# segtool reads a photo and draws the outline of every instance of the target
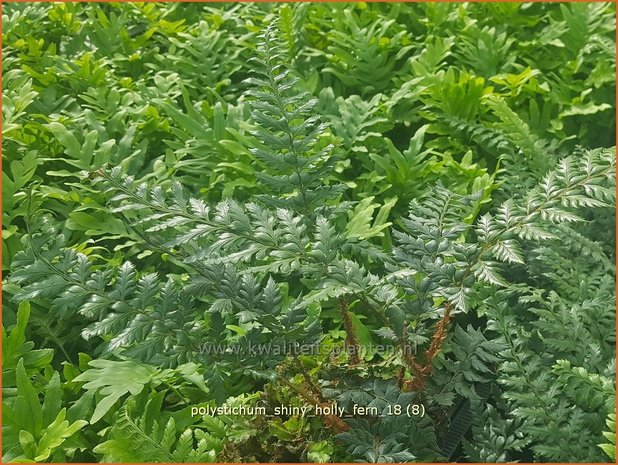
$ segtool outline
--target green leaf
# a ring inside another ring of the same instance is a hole
[[[129,361],[94,360],[88,363],[92,367],[75,378],[73,382],[86,382],[83,387],[84,389],[97,391],[104,396],[97,404],[90,423],[95,424],[105,415],[120,398],[127,394],[138,395],[150,383],[156,378],[158,373],[155,368]]]
[[[26,430],[37,438],[42,428],[43,418],[43,413],[36,390],[34,388],[25,370],[23,359],[20,359],[17,365],[16,372],[17,389],[18,397],[15,403],[14,408],[15,412],[19,419],[19,424]]]
[[[63,408],[58,414],[54,421],[46,428],[37,447],[37,456],[33,458],[37,461],[43,461],[48,459],[55,449],[61,445],[70,437],[86,425],[89,423],[84,420],[80,420],[76,421],[71,424],[65,419],[66,409]]]
[[[51,122],[48,126],[50,130],[62,145],[65,149],[65,153],[71,157],[77,159],[90,155],[85,153],[82,153],[81,146],[77,139],[63,124],[56,122]]]
[[[25,430],[21,430],[19,433],[19,442],[25,456],[34,458],[37,452],[36,441],[33,435],[29,432]],[[33,462],[35,460],[30,460]]]
[[[21,347],[26,340],[25,333],[30,314],[30,305],[29,301],[23,301],[19,303],[17,315],[17,323],[8,336],[3,338],[2,342],[3,346],[3,365],[6,365],[6,362],[21,353]]]
[[[346,226],[345,233],[348,238],[357,237],[360,239],[367,239],[373,237],[381,237],[384,235],[383,230],[393,223],[386,222],[390,211],[397,201],[396,197],[387,200],[379,209],[375,220],[372,226],[373,213],[379,204],[372,201],[376,198],[373,196],[361,200],[349,215],[350,219]]]
[[[60,411],[62,403],[62,386],[60,380],[59,372],[54,372],[54,373],[47,387],[42,408],[43,425],[49,425],[58,414]]]

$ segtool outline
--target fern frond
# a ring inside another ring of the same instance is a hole
[[[598,445],[607,455],[610,459],[615,460],[616,458],[616,417],[615,413],[609,413],[606,422],[608,431],[604,431],[603,434],[608,442]]]
[[[589,411],[598,412],[600,407],[606,407],[610,412],[615,410],[615,393],[616,395],[615,381],[606,377],[595,373],[591,373],[583,367],[572,367],[568,360],[559,360],[552,368],[557,377],[559,382],[563,385],[565,394],[571,398],[575,404]]]
[[[330,155],[333,146],[328,145],[320,147],[319,138],[326,130],[326,126],[313,112],[318,101],[307,92],[299,89],[300,78],[293,76],[292,72],[284,62],[285,55],[275,35],[275,23],[268,25],[261,37],[262,41],[258,49],[258,56],[252,59],[255,77],[245,80],[253,88],[247,93],[251,97],[252,117],[258,125],[258,129],[254,132],[255,137],[265,145],[261,148],[255,148],[251,150],[254,156],[266,166],[267,170],[258,174],[258,178],[280,196],[285,196],[285,202],[276,197],[258,196],[262,201],[275,206],[287,205],[304,214],[308,215],[327,201],[338,197],[347,187],[342,184],[325,185],[334,160]]]
[[[498,355],[505,347],[503,342],[489,340],[479,331],[469,326],[466,330],[457,325],[444,351],[445,355],[435,358],[434,374],[431,379],[433,400],[440,405],[448,406],[452,403],[455,392],[468,399],[480,399],[475,389],[475,383],[487,383],[494,380],[497,362],[502,361]]]
[[[96,446],[94,452],[103,456],[103,460],[107,461],[135,463],[140,462],[213,463],[216,459],[216,451],[209,447],[208,442],[203,439],[196,441],[193,430],[189,429],[183,431],[177,438],[177,426],[172,416],[165,422],[159,422],[149,417],[147,412],[135,419],[129,404],[122,407],[110,432],[110,439]]]
[[[472,414],[472,440],[464,440],[463,442],[467,457],[471,460],[486,463],[511,461],[512,453],[521,451],[530,442],[521,431],[526,423],[520,418],[504,418],[498,409],[482,400],[471,400],[470,407]]]

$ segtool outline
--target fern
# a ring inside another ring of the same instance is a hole
[[[494,330],[504,338],[504,342],[488,342],[479,331],[456,329],[445,351],[446,358],[440,355],[450,319],[474,306],[487,284],[508,289],[503,263],[518,265],[524,262],[523,245],[527,241],[552,239],[551,225],[579,220],[572,208],[608,206],[612,199],[611,190],[606,187],[613,174],[613,153],[595,150],[578,162],[566,158],[521,200],[515,199],[470,223],[477,196],[461,196],[438,186],[433,196],[413,203],[403,232],[395,232],[396,245],[387,267],[374,274],[353,258],[358,239],[348,233],[348,239],[338,237],[334,221],[340,213],[330,212],[331,218],[316,216],[315,237],[309,235],[310,228],[291,210],[225,201],[214,207],[214,214],[204,202],[186,195],[180,187],[172,184],[169,200],[162,189],[134,184],[131,178],[123,179],[119,171],[101,172],[103,182],[118,210],[134,217],[133,226],[144,228],[142,235],[170,254],[190,273],[185,287],[171,276],[162,281],[156,274],[137,272],[132,263],[102,267],[63,245],[63,238],[44,220],[41,232],[29,236],[30,245],[14,262],[21,267],[11,277],[21,288],[15,300],[51,299],[51,308],[67,318],[80,313],[92,322],[83,331],[84,338],[103,337],[105,351],[124,350],[123,355],[158,364],[178,364],[202,358],[211,366],[206,375],[212,397],[223,403],[226,382],[248,370],[256,379],[281,380],[276,368],[286,360],[286,353],[263,358],[256,354],[236,354],[225,349],[229,336],[220,337],[230,325],[241,328],[242,344],[313,343],[320,340],[320,325],[312,308],[338,300],[343,321],[360,310],[382,322],[381,332],[399,345],[403,389],[423,392],[431,406],[449,406],[457,395],[475,400],[475,384],[493,381],[493,365],[500,363],[500,380],[507,388],[502,395],[517,407],[513,411],[534,425],[549,424],[549,431],[529,430],[538,443],[531,447],[541,456],[554,459],[565,453],[551,447],[548,434],[557,434],[566,422],[571,431],[590,425],[597,414],[583,409],[597,408],[610,391],[606,381],[592,377],[586,383],[574,377],[588,372],[567,372],[564,364],[559,366],[558,379],[577,380],[572,396],[575,403],[600,390],[599,397],[566,415],[567,400],[548,388],[543,358],[521,348],[530,343],[530,331],[518,328],[512,317],[487,311],[495,319]],[[413,458],[395,434],[393,441],[376,448],[350,450],[368,460],[409,460]],[[273,277],[279,275],[293,276],[297,272],[309,273],[314,290],[303,290],[292,297]],[[551,322],[540,309],[528,308],[541,317],[532,325],[542,332],[549,348],[560,341],[551,333],[564,327],[564,321]],[[570,435],[563,432],[559,444],[566,451],[582,457],[583,444],[595,440],[594,436],[580,437],[574,446]],[[398,428],[386,421],[373,426],[360,422],[359,428],[381,435]],[[223,350],[199,353],[200,339],[222,344]],[[358,345],[357,328],[346,322],[347,344]],[[426,346],[424,354],[410,354],[412,343]],[[197,317],[204,309],[210,314],[205,327]],[[341,437],[352,444],[359,439],[346,433]],[[440,374],[426,384],[432,368]],[[351,315],[347,302],[359,302]],[[282,263],[290,258],[296,265],[287,267]],[[598,340],[599,351],[607,339]]]
[[[600,432],[598,419],[612,410],[615,387],[609,376],[614,376],[611,367],[603,368],[604,359],[601,346],[589,340],[589,336],[562,322],[551,325],[541,321],[532,323],[532,328],[521,327],[512,313],[505,311],[505,306],[498,306],[499,310],[491,310],[491,328],[500,333],[509,347],[501,356],[504,360],[499,367],[500,376],[499,380],[504,386],[503,394],[512,404],[509,409],[513,418],[522,418],[527,424],[539,426],[525,428],[527,439],[533,442],[532,449],[541,457],[551,460],[603,460],[591,445],[598,444]],[[549,349],[540,356],[528,349],[533,337],[539,338]],[[572,368],[570,363],[584,363],[606,371],[604,375],[589,373],[586,368]],[[553,359],[551,353],[568,354],[572,361]],[[568,347],[561,341],[568,336],[570,340]],[[557,446],[548,446],[550,435]],[[548,363],[554,363],[553,369],[548,369]],[[520,297],[520,303],[528,300]]]
[[[529,442],[521,431],[525,424],[521,418],[502,418],[500,411],[490,404],[485,404],[479,400],[471,402],[473,406],[472,429],[472,440],[464,440],[464,446],[467,455],[470,459],[485,463],[505,462],[510,460],[514,453],[520,452]]]
[[[362,95],[370,91],[379,92],[384,90],[389,84],[397,61],[402,59],[411,49],[406,31],[388,32],[394,25],[394,20],[380,21],[375,21],[366,26],[361,23],[358,18],[350,8],[346,8],[342,13],[340,21],[344,22],[346,31],[335,29],[330,32],[329,43],[326,56],[330,62],[330,66],[325,67],[324,71],[331,73],[348,88],[353,89]]]
[[[465,35],[463,35],[455,53],[459,56],[460,60],[471,68],[477,70],[481,76],[488,78],[497,74],[504,70],[509,68],[514,60],[514,56],[509,56],[509,49],[512,45],[513,39],[508,37],[505,32],[499,32],[493,27],[486,26],[482,29],[476,27],[472,27],[467,30]]]
[[[520,119],[516,113],[511,110],[503,99],[494,95],[489,95],[485,98],[484,102],[494,113],[500,120],[499,128],[504,132],[506,138],[519,149],[523,152],[524,156],[528,159],[528,164],[536,170],[538,170],[547,165],[545,158],[547,149],[539,139],[533,134],[528,126]]]
[[[566,360],[559,360],[553,368],[554,373],[558,376],[558,380],[564,384],[566,393],[575,404],[589,411],[598,411],[599,407],[605,406],[609,409],[614,409],[615,391],[614,381],[607,377],[589,372],[584,367],[571,367],[570,363]]]
[[[176,6],[148,4],[86,5],[7,6],[3,36],[6,80],[3,266],[4,314],[6,459],[145,462],[444,461],[603,461],[615,454],[612,413],[615,407],[615,275],[613,229],[615,155],[612,118],[591,118],[608,110],[613,82],[611,5],[424,5],[414,4]],[[212,413],[246,405],[267,410],[245,416]],[[344,413],[314,411],[336,404]],[[280,406],[296,407],[297,412],[275,413]]]
[[[165,422],[155,420],[153,416],[156,412],[148,410],[142,415],[138,417],[133,417],[132,406],[128,404],[120,409],[117,420],[111,430],[109,439],[95,447],[94,452],[101,455],[103,461],[126,462],[142,462],[211,463],[215,462],[216,452],[211,441],[204,438],[198,440],[193,429],[185,429],[179,436],[175,420],[172,416]]]
[[[258,52],[258,56],[251,60],[255,65],[256,76],[245,81],[256,88],[247,94],[254,99],[251,104],[253,109],[252,116],[259,126],[253,135],[267,145],[264,149],[258,148],[252,150],[253,155],[264,164],[267,169],[259,175],[259,179],[266,185],[270,186],[277,195],[288,197],[284,203],[279,197],[257,197],[268,204],[279,206],[287,205],[308,216],[316,207],[323,205],[325,201],[336,198],[346,189],[342,184],[325,185],[322,181],[330,170],[334,159],[329,156],[332,146],[318,147],[319,137],[327,128],[312,111],[318,101],[307,92],[289,92],[299,84],[299,78],[294,76],[282,61],[283,52],[273,33],[274,25],[270,25],[265,31]]]
[[[395,386],[384,380],[368,379],[360,387],[346,386],[337,399],[345,406],[350,408],[355,404],[376,408],[379,416],[370,420],[360,419],[349,420],[352,431],[342,433],[338,436],[352,456],[360,460],[372,463],[389,463],[431,459],[435,460],[441,455],[429,420],[418,415],[410,420],[407,415],[408,407],[415,405],[415,396],[411,393],[403,393]],[[409,452],[414,449],[415,455]]]
[[[466,329],[457,326],[444,350],[444,357],[438,357],[434,363],[434,375],[431,380],[432,386],[430,397],[436,404],[450,406],[456,394],[465,398],[479,400],[479,396],[475,389],[475,385],[479,383],[489,383],[495,379],[495,371],[497,364],[501,360],[497,355],[503,348],[501,341],[488,341],[481,332],[470,327]]]

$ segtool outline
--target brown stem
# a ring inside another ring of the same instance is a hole
[[[321,407],[329,407],[329,404],[323,400],[321,394],[314,395],[301,386],[297,386],[286,379],[282,377],[278,378],[286,385],[303,397],[308,402],[314,405],[318,405]],[[349,429],[349,425],[336,415],[329,414],[327,415],[323,415],[324,423],[338,433],[350,430]]]
[[[408,339],[407,338],[407,327],[405,327],[403,336],[400,340],[400,343],[404,360],[410,371],[415,377],[421,376],[422,372],[422,366],[418,362],[412,352],[412,348]]]
[[[355,365],[360,364],[360,359],[359,355],[360,351],[360,344],[354,329],[347,303],[343,297],[339,297],[339,302],[342,318],[342,320],[346,334],[345,349],[348,354],[350,364]]]
[[[447,334],[448,325],[453,307],[448,301],[445,305],[445,311],[441,319],[437,322],[430,346],[425,352],[424,363],[421,367],[412,356],[412,362],[414,362],[413,369],[414,378],[404,383],[404,390],[409,391],[423,391],[426,386],[427,378],[431,371],[433,359],[440,351]],[[410,364],[406,358],[409,366]]]
[[[431,369],[433,358],[440,352],[441,346],[447,335],[447,327],[450,320],[450,317],[453,307],[451,303],[447,302],[445,305],[445,311],[442,317],[438,322],[430,346],[425,353],[425,368],[428,373]]]

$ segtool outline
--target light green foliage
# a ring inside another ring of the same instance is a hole
[[[616,441],[615,422],[616,417],[615,413],[609,413],[606,422],[608,431],[604,431],[603,434],[608,442],[599,445],[604,452],[608,455],[610,459],[615,460],[616,458],[616,452],[615,445]]]
[[[606,462],[615,458],[615,115],[615,5],[600,3],[299,3],[121,3],[6,4],[3,23],[3,461],[66,462],[512,462]],[[343,418],[326,414],[273,414],[276,406],[303,408],[335,403],[345,410]],[[231,414],[229,409],[258,409],[267,413]],[[369,415],[353,414],[355,406],[377,409]],[[223,414],[194,414],[196,407]]]
[[[102,460],[106,462],[152,462],[209,463],[214,461],[214,449],[207,439],[198,439],[195,445],[195,439],[199,438],[199,430],[194,431],[189,428],[178,435],[177,426],[172,416],[164,424],[156,409],[150,408],[155,399],[150,399],[145,412],[141,417],[133,418],[129,410],[131,404],[121,408],[110,434],[110,439],[96,446],[93,452],[102,456]]]
[[[12,445],[3,452],[3,461],[8,463],[12,462],[33,461],[39,462],[48,460],[54,453],[58,452],[57,459],[61,459],[66,453],[71,451],[71,446],[67,447],[65,442],[71,438],[81,429],[89,423],[85,420],[78,420],[71,422],[66,419],[67,413],[66,408],[61,408],[62,402],[62,388],[58,373],[54,373],[44,393],[44,400],[42,406],[39,400],[37,391],[30,380],[25,369],[23,359],[20,359],[15,370],[16,376],[16,395],[3,399],[3,437]]]
[[[26,341],[26,329],[30,315],[30,302],[24,301],[19,304],[17,314],[17,323],[8,334],[3,328],[2,345],[3,386],[7,387],[11,386],[15,386],[15,369],[19,360],[22,360],[25,368],[31,371],[34,369],[39,369],[49,365],[53,357],[53,349],[46,348],[42,349],[34,349],[35,343],[31,341]]]

